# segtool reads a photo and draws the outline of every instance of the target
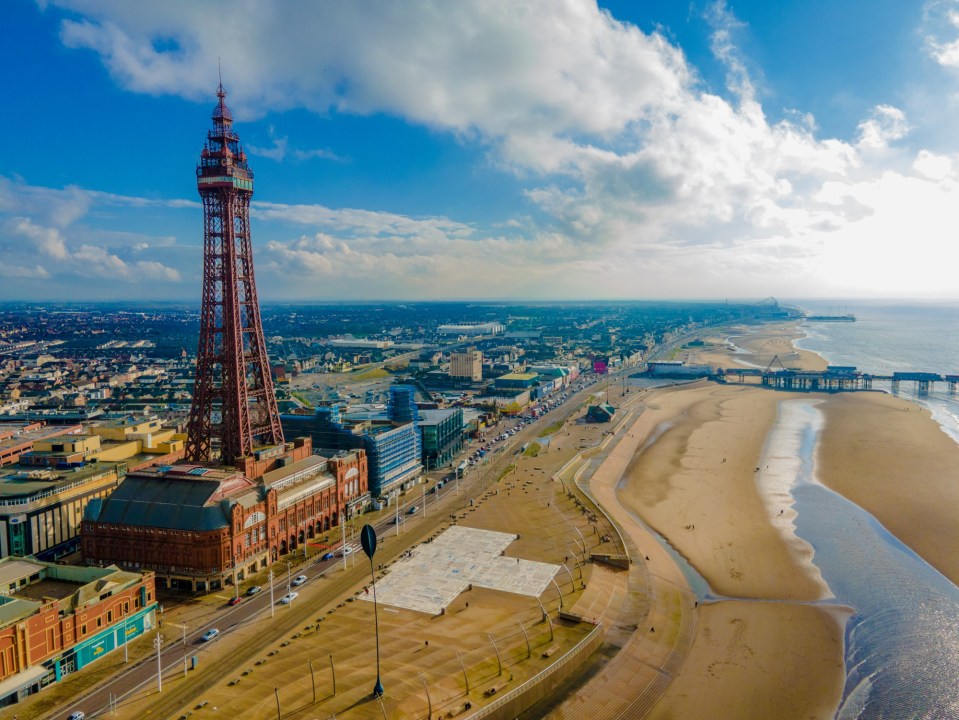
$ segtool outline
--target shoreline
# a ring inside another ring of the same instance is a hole
[[[867,511],[897,538],[952,582],[959,582],[959,560],[953,551],[959,540],[959,445],[936,424],[929,410],[883,392],[811,393],[773,392],[754,384],[707,385],[698,383],[652,391],[643,412],[645,433],[616,490],[617,500],[661,536],[704,577],[715,597],[699,605],[696,636],[683,668],[648,717],[659,719],[705,716],[725,718],[768,716],[832,718],[839,706],[846,680],[845,624],[854,610],[828,601],[831,594],[803,541],[790,543],[782,531],[792,507],[782,507],[783,521],[772,515],[758,483],[762,456],[785,400],[814,399],[823,421],[816,429],[813,478]],[[794,346],[804,336],[795,322],[705,330],[700,344],[684,347],[685,361],[723,367],[771,365],[823,371],[828,361],[814,352]],[[795,668],[780,675],[797,653],[805,660],[801,673]],[[815,679],[808,678],[809,666],[819,669]]]

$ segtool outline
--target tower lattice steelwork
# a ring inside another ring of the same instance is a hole
[[[193,401],[189,419],[186,458],[195,462],[211,462],[219,449],[219,461],[232,465],[237,459],[251,454],[255,446],[277,445],[284,441],[266,353],[254,276],[249,219],[249,206],[253,190],[253,175],[232,125],[232,116],[224,101],[226,93],[221,84],[217,89],[218,103],[212,115],[213,123],[197,169],[197,180],[204,211],[204,270],[200,330]]]

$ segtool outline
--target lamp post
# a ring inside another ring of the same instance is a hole
[[[128,638],[127,631],[128,615],[126,610],[124,616],[123,630],[124,652],[124,662],[127,663],[129,662],[128,651]]]
[[[157,691],[158,693],[162,692],[162,676],[161,655],[160,653],[163,640],[162,636],[158,632],[153,643],[157,653]]]
[[[342,512],[339,517],[339,523],[340,521],[342,539],[341,552],[343,559],[343,568],[345,572],[347,568],[346,538],[346,528]]]
[[[275,613],[274,592],[273,588],[274,574],[272,567],[269,572],[268,577],[270,591],[270,595],[271,619],[275,617]]]
[[[186,624],[179,624],[169,623],[174,627],[180,628],[182,631],[183,659],[183,667],[184,677],[186,677],[188,673],[187,660],[187,651],[186,634],[187,628]]]
[[[556,589],[558,593],[559,597],[559,608],[562,609],[563,607],[563,598],[561,590],[558,584],[552,577],[550,580]]]
[[[334,697],[336,694],[336,680],[334,662],[332,653],[329,656],[331,672],[332,679],[333,693]]]
[[[470,688],[467,671],[462,659],[460,651],[456,651],[457,657],[461,666],[463,672],[466,689],[466,693],[468,697],[470,692]]]
[[[235,591],[235,598],[239,598],[238,582],[237,563],[237,559],[235,553],[233,556],[233,579]]]
[[[493,635],[488,633],[488,638],[490,642],[494,649],[495,654],[497,659],[498,669],[498,675],[502,676],[502,667],[500,655]]]
[[[291,563],[287,561],[288,575],[288,598],[289,596],[291,601],[290,603],[292,606],[292,594],[291,571]]]
[[[432,707],[431,700],[425,676],[423,673],[418,673],[419,677],[424,687],[426,694],[428,702],[428,718],[432,719]]]
[[[364,551],[369,558],[373,590],[374,619],[375,627],[377,676],[373,691],[374,698],[380,698],[384,693],[384,688],[381,681],[380,668],[380,653],[378,631],[378,618],[376,592],[375,575],[373,565],[373,557],[376,549],[377,537],[374,529],[371,525],[365,524],[361,531],[361,544]]]
[[[531,650],[529,638],[525,628],[524,624],[521,619],[519,622],[526,644],[527,648],[528,658],[531,658]]]

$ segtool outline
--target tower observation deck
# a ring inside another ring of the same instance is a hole
[[[213,126],[210,130],[196,170],[198,189],[203,204],[204,222],[204,264],[200,327],[194,393],[188,425],[186,458],[194,462],[208,463],[215,460],[231,466],[239,458],[251,455],[256,447],[282,444],[284,440],[268,363],[255,284],[249,222],[249,206],[253,191],[253,175],[233,127],[232,115],[225,103],[226,93],[221,84],[217,90],[218,102],[212,114]]]

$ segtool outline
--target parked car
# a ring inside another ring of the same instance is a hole
[[[299,575],[291,581],[291,586],[297,586],[301,585],[307,581],[307,576],[303,575]]]
[[[200,639],[204,642],[208,642],[216,638],[221,632],[216,628],[211,628],[202,635]]]
[[[228,603],[231,606],[235,606],[241,603],[244,597],[240,596],[236,596],[232,598],[231,598]]]
[[[263,589],[259,586],[251,586],[246,592],[246,596],[251,596],[255,595]]]
[[[281,598],[279,602],[282,604],[289,604],[298,597],[298,593],[294,591],[286,595]]]

